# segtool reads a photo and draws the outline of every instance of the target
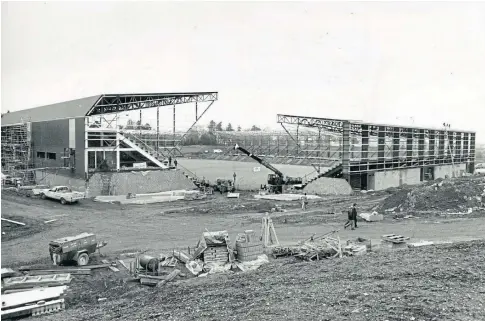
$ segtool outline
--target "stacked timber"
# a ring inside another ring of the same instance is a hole
[[[205,250],[203,254],[204,259],[204,263],[209,263],[224,264],[228,262],[229,260],[229,252],[226,244],[222,244],[224,245],[214,245],[208,246]]]
[[[257,260],[259,256],[263,254],[264,252],[263,246],[262,242],[256,239],[252,230],[247,230],[244,234],[240,234],[236,242],[237,259],[242,262],[251,261]]]

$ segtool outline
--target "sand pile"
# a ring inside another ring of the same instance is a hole
[[[435,210],[442,211],[467,212],[469,208],[475,208],[482,207],[485,200],[485,179],[474,177],[461,178],[448,180],[438,180],[424,185],[409,187],[405,187],[395,192],[381,203],[377,210],[381,212],[388,210],[394,209],[395,212],[427,211],[431,211]]]

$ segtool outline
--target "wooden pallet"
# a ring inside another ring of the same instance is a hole
[[[405,237],[401,235],[389,234],[385,235],[382,235],[382,239],[389,242],[396,243],[404,243],[411,238],[407,237]]]
[[[16,277],[8,278],[4,279],[2,290],[5,289],[19,289],[23,288],[44,287],[65,285],[70,283],[72,279],[70,274],[53,274],[49,275],[31,276]]]

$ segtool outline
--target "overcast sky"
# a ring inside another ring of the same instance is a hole
[[[358,119],[366,121],[439,127],[444,121],[456,128],[477,130],[479,141],[485,141],[485,3],[411,3],[357,2],[341,3],[299,3],[279,2],[257,3],[217,2],[211,3],[193,2],[96,2],[8,3],[2,2],[1,43],[2,112],[22,109],[104,93],[208,91],[219,91],[219,99],[206,115],[204,121],[214,119],[245,126],[255,125],[275,127],[277,113],[283,113],[322,117]]]

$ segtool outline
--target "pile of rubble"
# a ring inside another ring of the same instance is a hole
[[[10,268],[2,268],[1,272],[2,284],[1,290],[2,294],[2,305],[1,318],[14,318],[40,315],[53,313],[65,309],[65,296],[68,291],[70,283],[75,278],[72,276],[87,275],[92,275],[93,270],[108,268],[115,272],[119,272],[114,263],[107,263],[95,265],[78,267],[65,267],[61,266],[47,267],[35,267],[25,266],[14,270]]]
[[[250,230],[238,235],[234,248],[231,244],[228,231],[204,232],[200,238],[195,248],[184,251],[175,250],[169,255],[162,254],[158,257],[146,255],[138,255],[131,261],[124,260],[123,264],[127,266],[131,274],[144,285],[155,286],[159,287],[173,280],[177,277],[203,277],[214,273],[237,272],[252,270],[259,268],[263,264],[269,262],[267,257],[264,253],[262,242],[255,237],[254,231]]]
[[[325,258],[338,257],[342,257],[342,248],[339,237],[335,235],[337,231],[332,231],[332,232],[319,236],[314,235],[308,239],[300,242],[296,245],[283,247],[284,246],[274,246],[272,255],[275,258],[287,256],[292,256],[303,260],[310,261],[320,260]]]
[[[403,188],[387,198],[382,202],[378,208],[378,212],[415,212],[438,211],[449,211],[462,213],[466,213],[483,207],[485,200],[485,182],[484,178],[470,177],[456,179],[438,180],[434,182],[412,187]]]

